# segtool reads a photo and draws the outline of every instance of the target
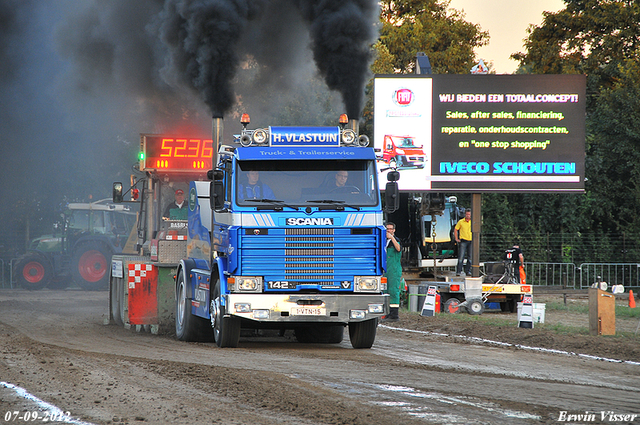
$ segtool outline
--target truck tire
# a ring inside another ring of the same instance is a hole
[[[181,270],[178,275],[176,287],[176,310],[175,317],[176,337],[182,341],[211,341],[212,334],[211,329],[207,320],[192,314],[191,309],[191,299],[187,297],[187,283],[184,274],[184,270]]]
[[[482,300],[471,300],[473,301],[469,301],[466,307],[467,311],[470,315],[481,315],[484,311],[485,310],[485,306]]]
[[[108,288],[109,274],[109,266],[111,262],[112,253],[102,244],[95,242],[87,242],[77,246],[72,254],[71,271],[74,283],[83,289],[92,291],[97,290],[104,290]]]
[[[460,302],[461,303],[458,299],[454,297],[455,298],[450,298],[445,301],[443,310],[445,313],[449,313],[456,314],[461,312],[463,308],[464,307],[459,307]]]
[[[303,343],[337,344],[342,342],[344,335],[344,325],[317,325],[315,326],[297,327],[294,332],[297,341]]]
[[[375,340],[378,322],[377,318],[359,322],[353,322],[349,323],[349,336],[352,347],[356,349],[367,348],[371,348]]]
[[[213,335],[217,346],[221,348],[229,347],[234,348],[238,346],[241,328],[241,324],[239,319],[234,317],[229,316],[225,317],[225,307],[221,303],[221,295],[219,278],[212,275],[212,285],[214,285],[214,290],[211,299],[210,310],[211,326],[213,329]]]
[[[119,326],[124,326],[125,321],[124,314],[124,306],[125,301],[124,292],[124,278],[112,278],[110,284],[110,295],[111,311],[111,315],[115,323]]]
[[[44,255],[33,252],[32,253],[28,253],[19,258],[16,264],[17,281],[19,286],[28,290],[40,290],[49,284],[52,278],[53,270],[49,261]]]

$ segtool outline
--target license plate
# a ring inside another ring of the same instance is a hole
[[[327,315],[326,314],[326,308],[314,307],[294,307],[293,309],[292,307],[290,314],[294,316],[296,315],[319,316]]]

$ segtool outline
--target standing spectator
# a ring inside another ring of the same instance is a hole
[[[526,284],[526,275],[524,265],[524,258],[523,253],[519,245],[514,245],[513,247],[515,256],[518,258],[518,272],[514,273],[520,284]]]
[[[456,271],[456,276],[460,276],[463,266],[465,255],[467,258],[467,263],[464,265],[465,275],[469,276],[471,275],[470,271],[472,259],[472,244],[471,217],[471,210],[466,210],[464,218],[458,221],[454,229],[454,236],[455,240],[458,244],[458,259]]]
[[[395,236],[396,224],[387,221],[386,228],[386,263],[387,267],[385,275],[387,278],[387,292],[390,296],[390,311],[389,315],[385,317],[384,321],[398,321],[399,317],[400,295],[402,279],[401,252],[401,247],[399,239]]]

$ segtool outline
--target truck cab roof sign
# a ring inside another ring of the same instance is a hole
[[[374,150],[369,148],[327,147],[283,147],[253,147],[238,149],[234,152],[238,161],[250,161],[270,159],[271,160],[334,160],[338,159],[357,160],[372,160],[376,158]]]
[[[322,147],[331,147],[340,145],[340,127],[294,127],[288,126],[286,127],[269,127],[270,137],[270,145],[276,147],[284,146],[299,147],[307,146]]]

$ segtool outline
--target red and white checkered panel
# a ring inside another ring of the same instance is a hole
[[[128,277],[129,288],[135,288],[136,284],[141,282],[143,278],[147,278],[145,277],[153,271],[154,266],[150,264],[143,264],[136,263],[132,264],[129,264]]]

